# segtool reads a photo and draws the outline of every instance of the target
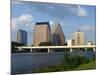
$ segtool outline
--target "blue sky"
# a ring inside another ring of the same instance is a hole
[[[96,8],[95,6],[85,5],[68,4],[62,4],[46,3],[30,2],[13,1],[12,2],[12,6],[11,8],[12,16],[11,20],[12,19],[11,31],[12,35],[12,41],[16,41],[16,30],[18,29],[22,29],[27,31],[28,33],[28,44],[32,44],[33,36],[33,32],[34,26],[36,22],[49,22],[52,27],[52,25],[54,22],[58,22],[60,23],[64,33],[66,40],[70,39],[71,37],[72,39],[72,35],[75,31],[80,30],[85,33],[85,41],[93,41],[95,44],[95,32],[96,28],[95,30],[96,22]]]

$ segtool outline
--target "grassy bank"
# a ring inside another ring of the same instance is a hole
[[[86,64],[79,65],[76,69],[79,70],[92,69],[96,69],[96,61],[92,61]]]
[[[71,56],[67,54],[63,56],[65,57],[63,58],[61,63],[54,65],[47,66],[38,68],[39,69],[34,69],[33,72],[36,73],[48,72],[52,72],[65,71],[71,71],[78,70],[82,70],[95,69],[96,67],[96,62],[95,55],[93,58],[89,59],[85,57],[81,56]]]

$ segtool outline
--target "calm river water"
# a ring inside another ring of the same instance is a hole
[[[40,53],[12,53],[11,56],[11,73],[14,74],[19,74],[32,73],[32,70],[35,68],[41,67],[42,66],[51,65],[55,64],[60,63],[65,53],[66,52],[53,52],[49,53],[44,52]],[[95,52],[91,51],[83,51],[81,52],[73,52],[71,53],[69,52],[70,55],[75,55],[84,56],[88,58],[90,58],[94,56],[95,54]]]

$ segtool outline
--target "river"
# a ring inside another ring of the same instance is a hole
[[[14,74],[19,74],[32,73],[32,70],[35,68],[42,67],[40,66],[53,65],[59,63],[60,63],[65,53],[66,52],[53,52],[49,53],[45,52],[38,52],[36,53],[12,53],[11,56],[11,73]],[[69,52],[70,55],[75,55],[84,56],[88,58],[90,58],[94,56],[95,54],[95,52],[91,51],[83,51],[81,52],[73,52],[71,53]]]

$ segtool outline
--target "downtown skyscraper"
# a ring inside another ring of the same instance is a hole
[[[52,37],[51,36],[52,40],[53,41],[51,41],[53,45],[64,45],[65,43],[65,37],[62,29],[60,23],[54,23],[51,29]]]
[[[51,42],[51,31],[50,27],[49,22],[37,22],[35,25],[34,29],[33,42],[34,47],[35,46],[39,46],[41,44],[39,43],[46,42]]]
[[[27,32],[24,30],[19,29],[18,31],[17,29],[17,42],[22,44],[27,45]]]

